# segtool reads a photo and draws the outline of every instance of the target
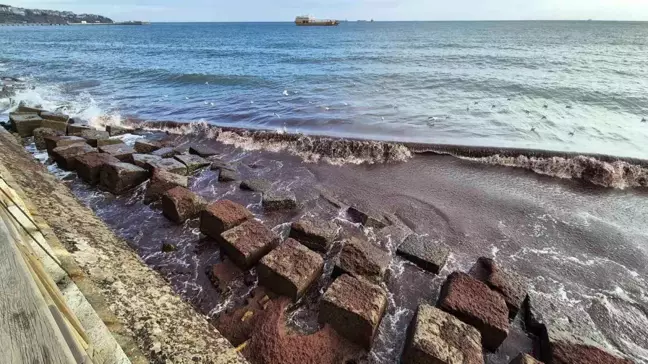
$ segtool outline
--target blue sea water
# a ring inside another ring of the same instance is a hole
[[[34,87],[14,97],[49,107],[60,107],[72,114],[91,119],[107,113],[114,118],[134,117],[151,120],[206,121],[214,124],[385,140],[551,149],[647,158],[648,124],[641,121],[648,116],[648,23],[612,22],[346,22],[337,27],[297,27],[290,23],[199,23],[134,26],[0,27],[0,75],[24,77]],[[3,100],[0,108],[7,112],[10,100]]]

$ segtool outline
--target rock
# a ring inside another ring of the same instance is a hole
[[[97,147],[101,147],[103,146],[110,145],[123,144],[123,141],[119,139],[99,139],[95,142],[97,142]]]
[[[418,309],[408,328],[408,334],[402,358],[402,364],[438,363],[457,364],[484,364],[481,343],[481,335],[478,330],[447,313],[430,305],[421,304]]]
[[[450,250],[438,243],[433,242],[428,238],[412,234],[397,248],[397,253],[426,271],[438,274],[445,265],[450,252]]]
[[[219,177],[218,178],[219,182],[231,182],[240,179],[240,177],[237,171],[228,169],[221,168],[219,173]]]
[[[108,132],[111,137],[116,136],[133,133],[136,130],[129,128],[120,126],[108,125],[105,130]]]
[[[70,136],[45,136],[44,139],[47,151],[50,155],[55,148],[77,144],[86,144],[86,140],[80,137]]]
[[[177,247],[175,245],[168,243],[163,243],[162,246],[161,251],[165,253],[167,253],[177,251]]]
[[[249,220],[221,234],[221,247],[232,260],[236,264],[243,269],[248,269],[255,265],[259,260],[275,248],[279,242],[279,238],[261,223],[255,220]]]
[[[9,120],[12,126],[12,129],[16,131],[21,137],[29,137],[33,135],[33,131],[41,126],[42,120],[37,114],[11,113],[9,115]]]
[[[462,272],[453,272],[448,277],[442,287],[437,306],[443,310],[452,314],[464,322],[478,329],[481,333],[483,346],[488,350],[494,352],[506,338],[509,330],[508,309],[502,296],[492,290],[485,284]]]
[[[54,148],[51,154],[53,159],[61,169],[72,171],[75,170],[76,157],[92,152],[97,150],[95,149],[84,143],[85,144],[75,144]]]
[[[186,188],[188,187],[188,177],[172,173],[165,170],[158,169],[153,171],[153,174],[147,188],[143,203],[148,204],[157,200],[162,196],[162,194],[171,189],[178,186]]]
[[[47,120],[43,119],[41,123],[41,127],[43,127],[60,131],[65,135],[67,134],[67,130],[68,126],[67,122],[58,121],[52,120]]]
[[[387,306],[387,293],[379,286],[348,275],[343,275],[335,280],[321,298],[318,321],[323,324],[329,324],[342,336],[368,350],[371,346]]]
[[[295,196],[293,192],[287,191],[268,191],[263,194],[262,201],[262,206],[267,210],[289,210],[297,208],[297,201]]]
[[[225,161],[224,161],[219,157],[212,156],[212,157],[207,158],[211,163],[212,161],[211,170],[223,170],[223,169],[235,171],[236,167],[232,164]]]
[[[391,259],[389,253],[380,249],[369,241],[355,237],[350,237],[345,243],[335,263],[333,275],[338,276],[342,274],[348,274],[357,277],[362,277],[376,283],[382,281]]]
[[[181,155],[176,155],[174,158],[186,166],[187,172],[189,175],[200,169],[210,166],[211,162],[208,161],[197,155],[189,154],[183,154]]]
[[[78,176],[86,182],[92,185],[98,184],[100,180],[100,173],[103,165],[107,163],[117,163],[120,161],[111,155],[105,153],[92,152],[76,157],[75,165]]]
[[[338,227],[333,221],[309,218],[303,218],[296,222],[293,222],[291,226],[290,237],[300,242],[312,250],[323,252],[327,252],[337,235]]]
[[[92,129],[93,130],[86,130],[82,131],[80,135],[81,137],[86,139],[88,144],[94,147],[97,147],[98,140],[107,140],[109,137],[109,133],[105,131],[96,130]]]
[[[385,247],[388,246],[397,247],[401,245],[405,240],[413,234],[413,231],[405,225],[395,223],[384,228],[379,230],[376,234],[376,240],[381,243],[381,245]]]
[[[40,113],[45,111],[45,110],[35,107],[31,107],[20,104],[17,110],[17,112],[22,113],[29,113],[40,114]]]
[[[509,364],[544,364],[533,357],[529,355],[524,353],[520,353],[517,357],[512,360]]]
[[[142,168],[149,169],[148,163],[155,160],[159,160],[162,159],[161,157],[148,154],[141,154],[137,153],[132,155],[133,161],[134,164]]]
[[[146,163],[146,167],[149,171],[160,170],[164,170],[173,173],[183,175],[187,175],[187,169],[185,165],[176,160],[172,158],[161,158],[159,159],[154,159],[150,160]]]
[[[244,276],[244,272],[238,267],[229,259],[224,258],[224,260],[212,266],[210,278],[215,287],[221,292],[228,292],[231,283],[238,279],[242,278]]]
[[[153,140],[141,139],[142,140],[138,140],[135,142],[134,149],[138,152],[136,153],[145,154],[149,154],[158,150],[161,149],[161,143],[158,141]]]
[[[148,179],[149,172],[142,168],[136,166],[132,164],[120,162],[121,163],[107,163],[103,165],[100,174],[100,179],[101,187],[116,195],[122,194],[144,182]]]
[[[502,295],[506,302],[509,310],[509,317],[514,318],[521,308],[527,296],[528,284],[527,279],[513,272],[503,270],[491,258],[480,257],[470,270],[469,273],[472,277],[485,283],[493,290]]]
[[[210,147],[193,144],[189,147],[189,153],[192,154],[197,155],[204,158],[213,156],[218,155],[218,152],[211,148]]]
[[[68,120],[69,120],[69,116],[65,114],[53,112],[45,111],[41,111],[39,115],[40,115],[42,119],[61,122],[67,124]]]
[[[180,224],[187,220],[198,216],[203,208],[206,206],[206,201],[201,197],[184,187],[177,186],[169,190],[162,194],[162,209],[164,216],[165,216],[172,221]]]
[[[237,226],[254,217],[254,216],[248,209],[241,205],[228,200],[221,200],[208,205],[201,213],[200,231],[204,234],[214,239],[219,240],[221,239],[221,234]]]
[[[41,128],[34,129],[33,133],[35,145],[38,150],[43,150],[47,149],[47,145],[45,141],[45,137],[50,136],[62,136],[65,134],[60,131],[52,129],[46,128],[41,127]]]
[[[310,250],[295,240],[289,238],[281,245],[261,259],[257,269],[260,284],[270,289],[277,294],[289,297],[296,302],[319,277],[322,273],[324,262],[323,258],[318,254]]]
[[[563,342],[558,342],[551,345],[551,351],[552,357],[549,363],[556,364],[588,364],[592,363],[601,364],[634,364],[631,360],[619,358],[597,347]]]
[[[67,132],[69,136],[81,136],[82,131],[93,130],[91,127],[83,125],[72,124],[68,124],[67,128]]]
[[[122,143],[123,144],[105,145],[98,148],[101,153],[107,153],[112,155],[118,159],[123,162],[132,162],[132,155],[136,152],[133,148],[127,145]]]
[[[185,145],[181,145],[173,148],[176,156],[177,155],[189,154],[189,146]]]
[[[388,225],[384,218],[378,214],[362,210],[357,207],[350,206],[347,211],[347,212],[351,219],[355,222],[360,223],[366,227],[381,229]]]
[[[256,178],[258,179],[248,179],[241,182],[240,187],[241,189],[256,192],[261,192],[263,193],[267,191],[272,187],[272,183],[266,179],[262,179]]]
[[[150,154],[162,157],[163,158],[171,158],[174,156],[178,154],[178,153],[174,148],[168,147],[164,147],[156,150],[152,152],[150,152]]]

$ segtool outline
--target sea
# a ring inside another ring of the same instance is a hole
[[[208,201],[228,199],[248,207],[268,228],[285,238],[292,221],[305,217],[335,222],[341,229],[317,285],[286,314],[293,329],[310,333],[318,330],[317,313],[319,298],[331,281],[334,259],[346,237],[362,235],[388,252],[391,258],[383,288],[388,291],[388,306],[372,348],[358,363],[383,364],[399,363],[409,323],[421,302],[434,305],[446,276],[454,271],[468,271],[479,257],[488,257],[528,279],[529,301],[551,328],[562,328],[610,352],[641,364],[648,363],[648,161],[648,70],[648,23],[616,22],[343,22],[337,27],[297,27],[291,23],[229,23],[153,24],[146,26],[0,27],[0,76],[13,91],[0,98],[0,111],[6,115],[22,103],[66,112],[93,125],[141,123],[154,127],[146,137],[168,139],[175,145],[201,144],[213,148],[245,178],[269,179],[274,189],[295,194],[300,207],[295,211],[269,212],[262,207],[261,195],[241,190],[236,183],[218,182],[218,171],[204,170],[190,178],[189,188]],[[200,237],[197,218],[180,225],[170,224],[157,206],[143,204],[144,185],[119,198],[95,189],[54,165],[45,153],[31,145],[27,148],[71,189],[73,193],[135,249],[146,263],[164,275],[177,291],[217,326],[219,318],[245,301],[252,288],[241,279],[228,294],[218,291],[209,279],[210,268],[223,260],[216,246]],[[399,240],[358,224],[345,212],[350,205],[378,213],[452,253],[439,276],[420,269],[396,254]],[[483,354],[486,364],[507,364],[522,351],[538,356],[538,338],[525,327],[526,312],[517,316],[504,343],[496,352]],[[177,252],[161,253],[161,242],[176,244]],[[142,135],[125,135],[123,141],[131,145]]]
[[[71,114],[89,119],[108,114],[116,118],[138,118],[148,120],[201,121],[220,125],[356,138],[431,143],[544,149],[643,158],[648,157],[645,147],[648,136],[648,100],[648,23],[634,22],[343,22],[337,27],[297,27],[292,23],[188,23],[124,26],[0,27],[0,75],[26,78],[33,88],[14,97],[50,107],[60,107]],[[0,101],[0,109],[10,108],[7,99]]]

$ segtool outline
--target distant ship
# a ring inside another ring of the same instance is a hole
[[[326,19],[324,20],[316,19],[311,16],[296,16],[295,22],[297,26],[335,26],[339,25],[339,20],[330,20]]]

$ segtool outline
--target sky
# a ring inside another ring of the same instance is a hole
[[[114,20],[181,21],[292,21],[296,15],[311,14],[319,18],[327,18],[355,20],[360,19],[392,20],[563,20],[584,19],[607,20],[631,20],[648,21],[648,0],[382,0],[0,0],[1,3],[20,7],[72,11],[76,13],[92,13],[107,16]]]

